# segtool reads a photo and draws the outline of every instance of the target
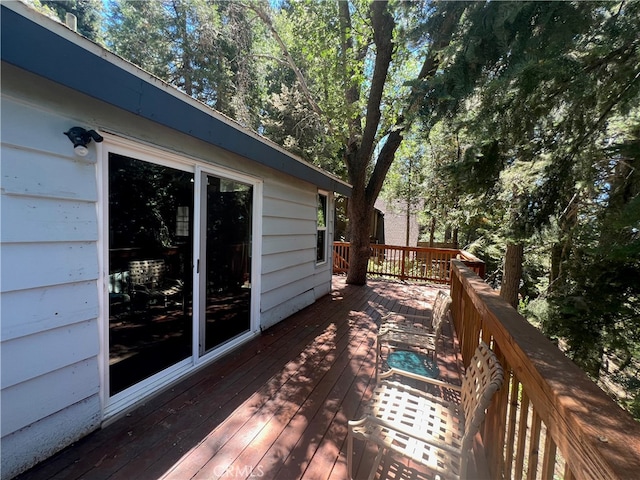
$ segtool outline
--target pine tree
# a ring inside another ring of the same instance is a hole
[[[635,127],[640,100],[640,6],[639,2],[476,2],[468,4],[455,41],[441,51],[442,74],[424,86],[426,121],[448,116],[467,141],[462,157],[470,160],[457,163],[457,178],[465,178],[476,187],[476,198],[481,198],[482,186],[499,185],[503,188],[492,197],[507,199],[512,212],[507,215],[502,237],[516,245],[524,241],[525,253],[532,243],[555,233],[555,240],[547,246],[550,263],[550,286],[541,294],[548,295],[550,308],[543,323],[547,333],[562,337],[568,345],[568,353],[596,378],[604,350],[637,353],[638,312],[637,261],[638,202],[635,176],[637,153]],[[510,193],[513,182],[506,182],[507,176],[528,164],[532,170],[526,189]],[[495,144],[496,154],[485,148]]]
[[[41,5],[53,11],[63,23],[66,21],[66,13],[72,13],[77,19],[78,33],[93,41],[97,42],[101,41],[102,4],[101,0],[38,0]]]

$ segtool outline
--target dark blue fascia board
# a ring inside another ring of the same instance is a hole
[[[258,163],[314,184],[322,189],[350,196],[351,188],[316,169],[287,155],[237,128],[224,122],[89,51],[2,5],[1,10],[1,56],[3,61],[121,109],[252,160]]]

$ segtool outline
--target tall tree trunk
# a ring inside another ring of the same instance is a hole
[[[371,219],[374,209],[363,199],[354,196],[361,192],[352,192],[352,196],[348,204],[348,214],[351,231],[349,259],[349,268],[346,281],[350,284],[362,285],[366,283],[368,264],[370,253],[370,234],[369,227],[371,223]]]
[[[184,92],[190,96],[194,96],[192,78],[193,74],[191,62],[192,54],[190,49],[191,43],[188,33],[188,26],[187,12],[182,3],[174,1],[172,5],[176,16],[177,40],[182,49],[181,64],[178,68],[179,74],[182,78]]]
[[[395,22],[388,8],[388,2],[375,1],[370,4],[370,16],[376,50],[365,116],[354,115],[350,127],[350,136],[347,142],[345,159],[352,188],[351,208],[349,212],[358,216],[348,218],[352,224],[352,242],[349,272],[346,279],[347,283],[362,285],[366,283],[366,270],[369,254],[369,220],[373,210],[373,206],[397,151],[403,139],[404,132],[419,107],[422,97],[420,89],[411,89],[403,115],[398,116],[395,125],[390,130],[375,163],[372,173],[367,182],[367,175],[376,143],[376,138],[380,125],[382,96],[394,50],[393,33]],[[418,79],[424,79],[435,75],[439,64],[438,50],[447,45],[455,26],[465,8],[461,8],[447,17],[441,28],[442,38],[432,45],[418,75]],[[341,17],[341,27],[350,25],[349,10],[345,2],[339,2],[339,13]],[[354,92],[352,81],[347,81],[346,100],[350,109],[355,105],[349,102],[350,94]],[[344,38],[353,38],[345,34]]]
[[[399,115],[394,126],[390,130],[376,159],[372,173],[368,178],[380,127],[381,111],[383,93],[395,48],[393,37],[395,21],[390,11],[388,2],[376,1],[369,4],[369,12],[375,48],[365,114],[361,115],[360,94],[361,84],[349,66],[351,59],[363,60],[369,45],[356,45],[351,30],[351,15],[348,2],[338,2],[339,25],[341,32],[341,63],[345,76],[345,107],[350,110],[349,133],[345,140],[344,157],[352,190],[351,200],[349,204],[349,221],[351,225],[351,239],[350,266],[346,281],[350,284],[365,285],[369,251],[369,229],[373,206],[403,138],[404,132],[418,108],[423,97],[420,88],[412,88],[403,115]],[[423,79],[434,75],[439,64],[437,51],[450,42],[450,36],[464,9],[460,8],[455,14],[449,15],[441,28],[442,38],[433,44],[423,64],[417,79]]]
[[[445,229],[444,236],[444,241],[445,243],[449,243],[451,242],[452,234],[452,227],[449,225],[447,225]]]
[[[410,205],[408,202],[407,206],[406,215],[406,229],[405,242],[405,246],[410,246],[410,222],[411,218],[410,211]]]
[[[346,282],[350,284],[362,285],[366,284],[366,273],[369,255],[369,239],[370,219],[373,212],[373,205],[382,187],[383,182],[402,139],[403,128],[391,132],[378,157],[372,174],[367,183],[367,173],[374,150],[376,135],[380,123],[382,96],[393,54],[394,47],[392,39],[395,23],[386,2],[373,2],[370,7],[370,15],[373,28],[376,51],[363,130],[361,117],[352,118],[345,159],[352,188],[352,196],[349,205],[349,220],[352,224],[352,236],[350,254],[350,264]],[[341,25],[346,26],[351,24],[348,9],[340,8],[340,15],[346,17],[341,20]],[[352,106],[353,88],[348,88],[345,93],[347,102]],[[344,38],[353,39],[350,34]]]
[[[551,260],[549,276],[549,284],[547,290],[548,294],[558,289],[556,282],[558,282],[560,278],[561,268],[562,256],[564,249],[563,244],[558,241],[552,245],[551,250]]]
[[[523,243],[516,244],[508,243],[504,259],[503,275],[500,296],[517,309],[518,303],[518,298],[520,283],[522,275],[523,257]]]
[[[429,241],[429,246],[433,248],[434,243],[436,224],[436,217],[432,216],[430,224]]]
[[[412,198],[411,183],[411,173],[409,176],[409,184],[407,192],[406,205],[406,225],[405,246],[410,246],[410,233],[411,223],[410,225],[411,219],[411,202]]]

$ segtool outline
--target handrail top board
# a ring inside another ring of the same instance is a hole
[[[521,383],[575,475],[579,478],[614,478],[621,479],[636,478],[640,469],[640,423],[618,405],[601,389],[573,362],[538,330],[530,324],[512,307],[460,260],[452,259],[452,276],[458,277],[465,292],[482,318],[484,324]]]

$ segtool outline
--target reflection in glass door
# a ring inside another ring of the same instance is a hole
[[[250,330],[251,280],[251,245],[253,189],[251,185],[203,173],[202,210],[203,222],[201,248],[201,264],[204,268],[204,274],[201,278],[200,355]]]
[[[192,316],[192,273],[194,173],[110,153],[108,171],[109,211],[108,217],[109,247],[108,269],[109,315],[109,395],[114,395],[179,362],[192,356],[193,321]]]

